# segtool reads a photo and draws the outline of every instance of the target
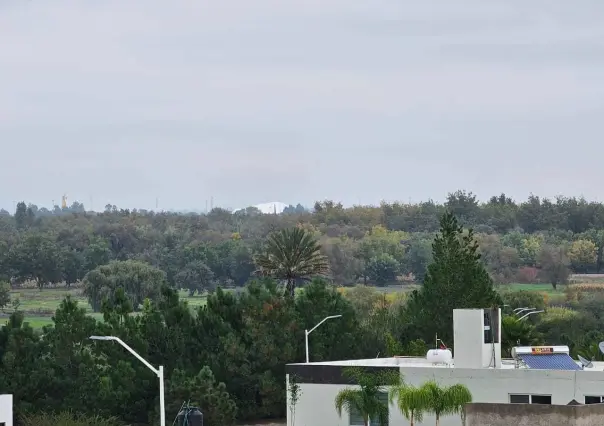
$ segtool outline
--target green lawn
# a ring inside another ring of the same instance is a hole
[[[550,283],[540,284],[530,284],[512,283],[510,284],[500,286],[501,289],[505,291],[518,291],[522,290],[529,291],[535,291],[550,294],[562,294],[565,286],[560,286],[555,290]]]
[[[65,297],[70,296],[77,301],[79,306],[85,308],[89,314],[102,321],[102,314],[93,312],[85,297],[82,296],[80,289],[68,289],[64,288],[39,290],[29,289],[17,289],[11,291],[11,299],[13,304],[8,306],[0,317],[0,325],[4,324],[8,321],[8,317],[13,311],[15,307],[19,310],[24,312],[26,316],[26,320],[33,328],[40,328],[46,325],[52,324],[52,317],[62,301]],[[197,296],[190,297],[187,291],[181,291],[179,294],[182,300],[186,300],[191,308],[205,305],[206,301],[206,296]]]

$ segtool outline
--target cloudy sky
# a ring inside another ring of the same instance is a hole
[[[160,209],[205,209],[205,200],[214,197],[214,205],[233,208],[269,201],[310,204],[316,199],[334,199],[350,204],[397,200],[445,199],[447,193],[464,187],[483,199],[501,191],[522,200],[531,192],[543,195],[581,195],[604,202],[604,2],[600,0],[490,0],[217,0],[3,0],[0,4],[0,138],[2,149],[0,207],[10,208],[17,199],[48,206],[64,194],[98,210],[108,202],[123,207],[153,208],[158,197]]]

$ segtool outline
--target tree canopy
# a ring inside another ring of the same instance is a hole
[[[604,218],[601,204],[575,199],[544,200],[534,196],[519,204],[502,195],[480,204],[473,195],[462,191],[451,194],[445,204],[425,202],[414,205],[394,203],[346,208],[335,202],[316,203],[312,212],[294,206],[278,216],[248,209],[233,213],[217,208],[205,214],[158,213],[109,207],[103,213],[87,212],[81,204],[49,210],[19,202],[16,213],[0,212],[0,306],[9,316],[0,331],[0,392],[13,393],[18,417],[37,420],[42,415],[104,426],[115,420],[132,424],[152,425],[158,414],[157,377],[118,345],[88,340],[91,335],[118,335],[154,365],[164,364],[169,420],[186,398],[222,425],[286,415],[285,365],[305,360],[304,333],[328,315],[343,315],[313,331],[309,352],[313,361],[404,355],[424,356],[435,333],[451,344],[453,308],[500,306],[504,308],[502,346],[506,352],[518,341],[569,345],[572,356],[601,357],[596,344],[604,339],[604,284],[584,274],[601,270]],[[545,311],[520,322],[512,309],[530,305]],[[282,282],[290,282],[289,297],[283,297]]]

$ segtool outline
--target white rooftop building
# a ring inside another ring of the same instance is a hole
[[[501,359],[501,309],[456,309],[454,313],[454,358],[448,349],[431,349],[425,357],[398,357],[295,364],[286,365],[287,379],[295,373],[301,391],[295,411],[295,426],[363,426],[362,420],[355,414],[342,413],[341,419],[337,414],[334,403],[336,396],[341,389],[354,385],[344,376],[343,371],[346,367],[355,366],[365,367],[369,370],[387,369],[400,372],[406,383],[418,386],[432,379],[442,385],[464,384],[472,393],[475,403],[521,403],[566,405],[574,400],[583,404],[604,402],[604,362],[595,362],[588,368],[569,357],[569,348],[565,346],[539,347],[518,347],[513,350],[513,359]],[[396,406],[390,405],[390,425],[408,424]],[[441,417],[441,426],[462,426],[460,416]],[[417,426],[435,424],[435,418],[426,415],[422,423],[416,422]],[[294,425],[288,409],[288,426]],[[310,342],[310,353],[312,359],[312,342]]]

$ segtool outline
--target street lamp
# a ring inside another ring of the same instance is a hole
[[[541,313],[546,312],[543,310],[540,310],[536,311],[531,311],[522,316],[523,317],[518,318],[518,321],[522,320],[527,317],[533,314]]]
[[[517,308],[512,311],[517,315],[521,314],[522,312],[535,310],[537,308],[531,308],[526,307],[522,308]]]
[[[342,315],[334,315],[332,316],[327,316],[310,330],[305,330],[305,338],[306,358],[306,363],[309,363],[309,352],[308,337],[312,332],[326,321],[330,319],[342,317]]]
[[[165,426],[165,409],[164,386],[164,371],[163,366],[160,365],[158,369],[154,367],[141,356],[136,352],[129,346],[119,338],[114,336],[90,336],[90,340],[115,341],[118,343],[131,353],[135,357],[140,361],[155,374],[156,374],[159,379],[160,393],[160,426]]]

